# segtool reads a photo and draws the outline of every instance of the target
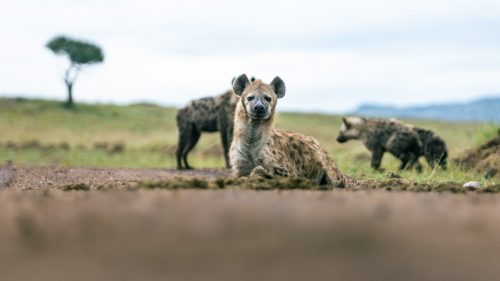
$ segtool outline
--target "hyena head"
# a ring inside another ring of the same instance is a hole
[[[252,119],[267,119],[273,115],[278,99],[284,97],[286,89],[283,81],[280,77],[275,77],[270,84],[265,84],[260,80],[256,80],[251,82],[245,74],[242,74],[233,81],[233,90],[236,95],[239,96],[248,117]]]
[[[342,121],[339,134],[336,140],[340,143],[344,143],[352,139],[359,139],[360,137],[361,131],[360,126],[366,123],[366,119],[365,118],[355,117],[343,117]]]

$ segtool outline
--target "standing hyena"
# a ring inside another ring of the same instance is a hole
[[[229,167],[228,154],[232,136],[233,126],[234,110],[237,100],[231,90],[219,96],[203,98],[191,101],[188,105],[177,112],[176,120],[179,133],[179,139],[176,151],[177,169],[192,169],[187,160],[187,155],[196,144],[200,137],[202,132],[213,132],[220,131],[221,138],[224,154],[226,161],[226,166]]]
[[[219,96],[203,98],[191,101],[188,105],[177,112],[176,121],[179,134],[179,138],[176,151],[177,169],[192,169],[187,160],[187,155],[197,143],[200,137],[202,132],[213,132],[220,131],[221,138],[226,166],[229,168],[229,148],[232,140],[234,115],[236,104],[238,100],[230,89],[229,91]],[[251,81],[255,81],[254,76]]]
[[[268,85],[259,80],[250,82],[244,73],[233,82],[233,92],[240,97],[236,107],[233,140],[230,150],[230,160],[233,171],[235,177],[248,176],[258,176],[270,178],[274,176],[305,177],[320,185],[345,186],[345,178],[325,151],[314,138],[293,132],[275,130],[273,124],[277,100],[285,95],[285,84],[278,76]]]
[[[420,155],[421,143],[418,135],[415,131],[400,123],[392,120],[373,119],[369,119],[357,117],[348,117],[343,119],[339,135],[336,141],[343,143],[352,139],[361,140],[368,150],[372,151],[372,156],[371,167],[378,170],[380,167],[384,152],[389,152],[401,160],[400,169],[411,168],[415,165],[417,170],[421,171],[422,167],[418,161]]]

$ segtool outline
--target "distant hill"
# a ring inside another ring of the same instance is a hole
[[[485,122],[491,122],[500,123],[500,97],[494,97],[490,98],[485,98],[465,103],[438,104],[434,105],[413,107],[400,108],[388,106],[372,105],[361,105],[353,114],[362,116],[387,118],[394,117],[406,118],[425,119],[432,119],[450,121],[462,121]]]

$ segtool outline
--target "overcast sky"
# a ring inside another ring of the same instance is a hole
[[[49,39],[60,34],[95,42],[103,48],[106,57],[104,63],[85,70],[74,88],[76,100],[121,103],[144,101],[180,106],[195,98],[222,93],[229,88],[231,78],[244,72],[269,81],[278,74],[286,83],[288,93],[279,105],[281,109],[332,112],[348,111],[363,103],[372,102],[402,106],[468,100],[484,96],[500,96],[500,0],[389,0],[299,1],[153,0],[149,1],[113,0],[20,0],[4,2],[0,11],[0,95],[65,99],[65,91],[62,78],[65,60],[57,58],[44,46]]]

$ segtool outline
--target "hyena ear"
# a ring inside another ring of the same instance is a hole
[[[347,129],[350,129],[351,125],[348,121],[347,118],[343,117],[342,120],[343,123]]]
[[[239,76],[233,81],[233,90],[236,95],[239,96],[243,93],[245,89],[250,83],[250,82],[246,74],[243,74]]]
[[[253,75],[250,80],[252,83],[256,81],[256,79]]]
[[[279,99],[285,96],[286,89],[284,81],[278,76],[276,76],[272,81],[270,84],[270,86],[273,90]]]

